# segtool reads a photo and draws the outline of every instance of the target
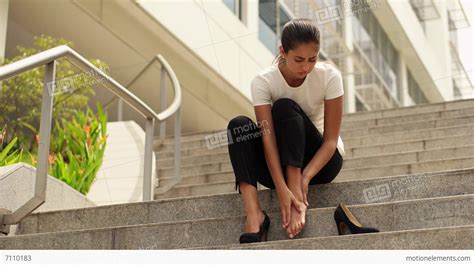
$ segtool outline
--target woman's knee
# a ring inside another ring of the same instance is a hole
[[[276,119],[281,118],[285,115],[291,114],[291,111],[298,111],[299,105],[293,100],[289,98],[280,98],[273,103],[272,108],[272,116],[278,118]]]
[[[246,116],[240,115],[241,116],[237,116],[230,120],[228,124],[227,129],[229,129],[229,130],[234,128],[243,126],[253,122],[250,118]]]
[[[341,172],[343,164],[343,159],[340,155],[338,151],[335,152],[338,153],[333,155],[333,156],[328,162],[320,171],[311,181],[310,184],[322,184],[331,183],[338,175]]]

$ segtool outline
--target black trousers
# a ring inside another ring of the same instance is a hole
[[[296,102],[288,98],[281,98],[273,103],[272,110],[273,125],[275,133],[282,171],[286,182],[286,166],[289,165],[303,169],[306,166],[323,143],[323,139],[321,134],[314,125],[306,114]],[[244,116],[237,116],[230,121],[227,128],[228,138],[228,149],[231,162],[236,178],[235,182],[236,188],[240,195],[240,190],[239,183],[243,181],[257,187],[257,182],[270,189],[276,189],[268,168],[264,154],[262,138],[262,134],[266,134],[266,132],[261,133],[260,128],[264,125],[258,125],[248,117]],[[330,183],[335,178],[342,168],[343,163],[343,159],[338,150],[336,149],[332,157],[326,164],[310,181],[310,185],[326,183]]]

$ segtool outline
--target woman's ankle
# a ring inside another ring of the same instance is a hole
[[[245,226],[245,232],[258,232],[259,229],[264,219],[264,215],[263,212],[250,212],[252,213],[247,213],[246,217]]]
[[[259,216],[263,215],[263,210],[261,209],[258,209],[254,210],[246,211],[246,217],[256,218],[257,217],[261,217]]]

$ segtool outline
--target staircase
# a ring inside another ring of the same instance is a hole
[[[296,239],[288,240],[280,225],[280,216],[276,192],[262,187],[259,193],[261,206],[269,213],[271,224],[268,242],[243,245],[237,244],[244,225],[243,208],[239,194],[235,193],[234,176],[227,152],[227,146],[208,150],[204,137],[215,132],[182,135],[182,182],[167,193],[154,196],[156,200],[151,202],[114,205],[74,210],[46,212],[27,216],[18,227],[17,235],[0,238],[0,249],[474,249],[474,100],[458,101],[344,115],[341,135],[346,151],[343,169],[332,183],[310,187],[306,227]],[[345,203],[362,224],[380,229],[381,233],[339,236],[332,216],[339,201]],[[171,139],[166,141],[156,150],[159,185],[170,182],[174,173],[173,148]]]

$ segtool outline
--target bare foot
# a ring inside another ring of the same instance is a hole
[[[287,228],[287,233],[289,237],[289,238],[293,238],[299,234],[303,229],[305,225],[305,218],[307,206],[303,203],[301,203],[300,206],[301,212],[298,212],[294,206],[292,204],[291,211],[291,218],[289,226]]]
[[[251,215],[247,214],[246,221],[245,229],[245,233],[256,233],[260,231],[260,226],[264,221],[265,217],[262,211],[261,210],[257,213],[259,214]]]

